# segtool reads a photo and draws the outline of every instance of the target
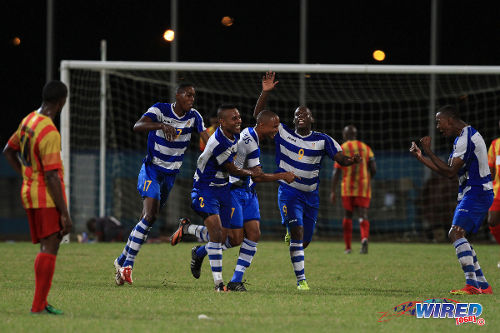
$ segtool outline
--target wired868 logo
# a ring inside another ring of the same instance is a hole
[[[478,303],[462,303],[444,302],[440,303],[430,302],[415,303],[415,314],[416,318],[454,318],[457,326],[466,323],[475,323],[481,326],[485,324],[484,318],[479,318],[482,313],[482,305]]]

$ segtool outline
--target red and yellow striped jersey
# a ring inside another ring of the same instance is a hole
[[[488,153],[488,163],[491,168],[495,168],[496,173],[493,182],[493,190],[494,188],[495,199],[500,199],[500,190],[499,192],[500,186],[500,138],[496,138],[498,139],[493,140],[489,148]]]
[[[363,160],[360,163],[345,167],[335,162],[334,167],[342,170],[341,196],[356,196],[360,197],[371,198],[371,178],[368,165],[370,159],[374,159],[374,154],[371,148],[363,142],[356,140],[345,141],[341,146],[345,156],[352,156],[355,154],[359,154]]]
[[[8,141],[8,145],[13,149],[19,152],[19,156],[21,161],[23,181],[21,191],[21,197],[24,208],[36,208],[55,207],[55,204],[48,191],[45,181],[45,172],[52,170],[58,170],[58,174],[61,181],[63,194],[65,195],[63,179],[63,167],[61,157],[61,137],[51,118],[35,111],[24,118],[21,122],[17,130]]]

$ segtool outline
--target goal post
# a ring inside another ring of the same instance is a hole
[[[480,132],[488,145],[498,134],[500,95],[500,66],[436,66],[269,64],[91,61],[64,60],[61,64],[61,80],[69,86],[69,99],[61,115],[62,150],[66,188],[77,233],[85,229],[84,220],[99,214],[113,215],[129,224],[137,220],[142,208],[135,184],[141,161],[146,151],[146,136],[132,132],[132,125],[150,106],[159,101],[172,101],[173,81],[194,83],[197,94],[195,104],[208,125],[208,119],[222,102],[239,105],[244,127],[255,125],[251,113],[260,92],[260,79],[267,70],[276,71],[280,82],[268,98],[268,107],[279,115],[282,122],[292,126],[293,112],[299,104],[299,96],[303,96],[315,119],[314,130],[327,133],[342,144],[342,127],[352,123],[358,128],[359,138],[373,148],[379,169],[373,183],[373,196],[369,214],[374,233],[415,235],[439,225],[449,226],[451,221],[445,213],[431,212],[448,209],[455,194],[428,192],[435,196],[431,203],[423,197],[433,182],[446,189],[445,181],[435,180],[407,153],[411,142],[425,135],[432,135],[435,150],[446,160],[452,142],[436,136],[434,120],[435,107],[447,104],[459,105],[463,118]],[[159,224],[168,229],[173,227],[180,216],[195,217],[190,208],[191,179],[199,152],[197,141],[193,139]],[[340,235],[343,210],[339,202],[333,205],[328,202],[333,162],[326,158],[322,166],[320,192],[321,202],[316,235],[321,236]],[[258,184],[263,231],[270,236],[282,233],[276,201],[276,184]],[[275,171],[273,144],[265,143],[262,149],[262,162],[265,172]],[[100,174],[105,176],[106,183],[99,182]],[[107,80],[101,79],[105,71]]]

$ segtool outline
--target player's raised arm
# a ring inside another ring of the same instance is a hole
[[[255,106],[253,115],[255,119],[256,117],[257,119],[258,114],[263,110],[266,104],[267,98],[268,95],[271,90],[273,90],[276,85],[280,81],[275,81],[275,73],[271,71],[269,71],[263,76],[262,81],[262,90],[260,95]]]
[[[261,174],[257,176],[252,177],[253,182],[271,182],[275,181],[282,180],[286,181],[289,185],[291,183],[296,179],[300,179],[300,177],[295,175],[293,172],[287,171],[289,172],[271,173],[263,173],[262,168],[259,166],[249,169],[253,171],[255,170],[256,171],[260,170]]]
[[[167,140],[171,141],[175,138],[177,134],[175,128],[169,125],[159,122],[154,121],[150,118],[146,116],[142,116],[134,125],[133,130],[136,132],[147,132],[155,130],[162,130]]]

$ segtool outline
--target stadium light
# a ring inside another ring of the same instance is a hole
[[[373,53],[373,57],[375,60],[380,62],[384,60],[385,58],[385,52],[381,50],[375,50]]]
[[[14,37],[12,40],[12,44],[15,46],[19,46],[21,42],[20,38],[18,37]]]
[[[172,42],[175,38],[175,32],[171,29],[169,29],[165,31],[163,35],[164,40],[168,42]]]
[[[224,16],[221,21],[222,24],[227,27],[232,26],[234,23],[234,18],[233,18],[229,16]]]

